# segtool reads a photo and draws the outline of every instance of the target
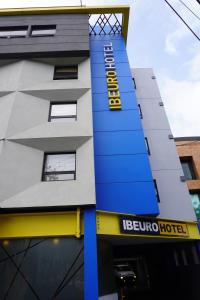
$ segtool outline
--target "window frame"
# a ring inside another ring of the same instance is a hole
[[[78,64],[76,65],[66,65],[62,66],[58,65],[55,65],[54,68],[53,80],[77,80],[78,78]],[[65,77],[61,78],[56,78],[56,70],[59,68],[68,68],[66,67],[76,68],[76,77],[74,78],[63,78]]]
[[[140,103],[139,105],[138,103],[138,107],[140,119],[143,119],[143,115],[141,107]]]
[[[198,195],[199,200],[200,202],[200,190],[196,189],[198,190],[189,190],[189,192],[191,199],[192,206],[194,210],[197,220],[200,221],[200,217],[197,216],[197,213],[192,201],[192,195]]]
[[[137,89],[136,82],[134,77],[132,77],[134,88]]]
[[[68,102],[56,102],[52,101],[51,103],[50,101],[49,111],[48,122],[53,123],[55,123],[50,120],[55,119],[70,119],[74,118],[75,120],[73,121],[77,121],[77,100],[76,102],[74,101],[70,102],[72,101]],[[76,113],[75,117],[74,115],[65,115],[53,117],[51,115],[52,109],[52,105],[67,105],[70,104],[68,105],[72,104],[76,104]]]
[[[193,161],[191,156],[186,156],[188,157],[180,157],[180,161],[183,173],[186,180],[187,181],[192,180],[196,180],[197,178],[196,173],[194,167]],[[182,164],[182,163],[186,163],[188,164],[188,168],[190,172],[191,177],[192,178],[188,179],[184,172],[184,170]]]
[[[145,137],[145,142],[148,155],[151,155],[149,144],[148,139],[149,138]]]
[[[41,25],[31,25],[30,30],[29,37],[35,38],[38,37],[52,37],[56,35],[56,24],[43,24]],[[34,30],[38,30],[37,29],[42,31],[43,30],[55,30],[55,33],[51,34],[47,34],[43,33],[45,34],[32,35],[32,33]]]
[[[0,39],[4,39],[21,38],[26,38],[28,34],[29,28],[29,26],[27,25],[21,26],[15,25],[17,26],[4,26],[0,27],[0,33],[3,32],[7,32],[5,31],[10,32],[24,31],[27,33],[23,35],[13,35],[1,36],[0,34]]]
[[[76,151],[65,152],[61,151],[62,152],[44,152],[43,162],[42,173],[42,179],[41,177],[42,182],[50,182],[59,181],[57,182],[64,181],[72,181],[76,180]],[[62,154],[66,155],[67,154],[74,154],[75,156],[75,170],[73,171],[58,171],[46,172],[45,169],[47,159],[48,155],[62,155]],[[50,174],[54,175],[59,174],[74,174],[74,179],[60,180],[48,180],[50,181],[45,180],[45,176],[48,175],[52,175]]]
[[[154,188],[156,196],[157,202],[160,203],[160,197],[158,189],[157,180],[155,179],[153,179],[154,184]]]

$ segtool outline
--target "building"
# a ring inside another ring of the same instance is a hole
[[[200,137],[177,137],[179,138],[175,138],[178,154],[180,159],[184,174],[185,179],[191,196],[193,207],[195,211],[196,215],[198,221],[200,221],[200,193],[199,195],[200,187],[200,153]]]
[[[0,10],[0,131],[1,135],[0,148],[0,268],[1,272],[0,289],[0,299],[20,300],[35,299],[106,300],[129,299],[199,299],[198,278],[200,271],[199,234],[197,222],[174,143],[154,75],[151,69],[130,69],[126,51],[129,10],[129,6],[103,7],[69,7],[35,8]]]

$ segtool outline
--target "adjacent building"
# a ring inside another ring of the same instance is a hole
[[[199,231],[196,218],[172,134],[165,113],[155,76],[151,69],[130,69],[126,48],[129,12],[129,6],[109,6],[105,7],[65,7],[16,9],[0,10],[0,192],[0,299],[20,300],[35,299],[105,300],[140,299],[199,299],[198,282],[200,267]]]
[[[188,189],[190,194],[194,210],[198,221],[200,221],[200,157],[200,137],[196,136],[194,137],[181,137],[175,138],[177,150],[181,163],[184,174],[184,178],[187,184]]]

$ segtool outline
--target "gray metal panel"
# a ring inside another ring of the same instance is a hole
[[[150,150],[150,154],[149,158],[153,176],[157,183],[158,190],[160,201],[159,205],[160,211],[160,217],[171,219],[196,221],[195,215],[187,188],[186,183],[181,181],[180,178],[183,174],[179,159],[173,139],[168,139],[171,132],[167,118],[163,106],[158,105],[162,100],[159,91],[152,69],[133,69],[133,76],[136,82],[136,93],[138,102],[141,106],[143,117],[142,122],[145,136],[147,137]]]
[[[159,204],[160,212],[159,217],[169,219],[185,220],[192,221],[196,221],[196,217],[191,202],[189,193],[186,184],[180,180],[180,176],[183,175],[182,170],[168,170],[164,169],[166,170],[153,171],[153,176],[156,181],[160,199],[161,200]]]
[[[145,99],[141,99],[140,97],[139,102],[140,104],[143,117],[143,127],[145,131],[145,129],[149,129],[156,130],[154,129],[163,130],[169,130],[169,123],[166,117],[166,115],[164,107],[159,105],[160,99],[161,98]]]
[[[54,57],[63,55],[66,56],[82,56],[86,57],[89,56],[89,44],[88,15],[72,14],[74,15],[58,14],[53,14],[51,15],[40,15],[18,16],[8,16],[0,18],[0,27],[13,26],[19,26],[26,25],[30,27],[32,25],[56,25],[56,34],[52,37],[36,37],[14,38],[4,39],[6,38],[0,38],[0,59],[11,58],[22,58]]]
[[[171,133],[169,129],[167,130],[157,130],[145,131],[145,134],[148,140],[151,155],[149,156],[151,164],[151,169],[154,170],[180,170],[182,174],[182,169],[180,163],[179,157],[176,153],[176,149],[174,141],[167,136]],[[153,155],[156,154],[158,155]]]
[[[52,44],[55,45],[55,37],[51,36],[53,37],[48,37],[45,41],[45,38],[44,37],[40,37],[34,38],[34,40],[32,38],[20,38],[14,39],[14,38],[9,40],[10,43],[9,48],[11,47],[12,49],[12,45],[15,45],[16,47],[21,46],[26,47],[26,45],[33,45],[33,42],[36,41],[38,49],[39,48],[41,44],[42,45]],[[58,44],[70,44],[74,43],[76,44],[80,44],[79,40],[78,42],[77,40],[77,36],[70,35],[66,36],[67,35],[56,36],[56,40]],[[8,47],[8,40],[6,39],[0,39],[1,48],[4,47]],[[82,35],[81,38],[81,42],[87,44],[88,39],[88,35]]]

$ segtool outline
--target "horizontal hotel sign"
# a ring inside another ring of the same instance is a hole
[[[120,229],[121,233],[126,234],[148,235],[165,236],[180,236],[185,237],[189,236],[187,225],[186,223],[172,222],[164,220],[146,218],[126,217],[128,216],[124,217],[120,217]]]

